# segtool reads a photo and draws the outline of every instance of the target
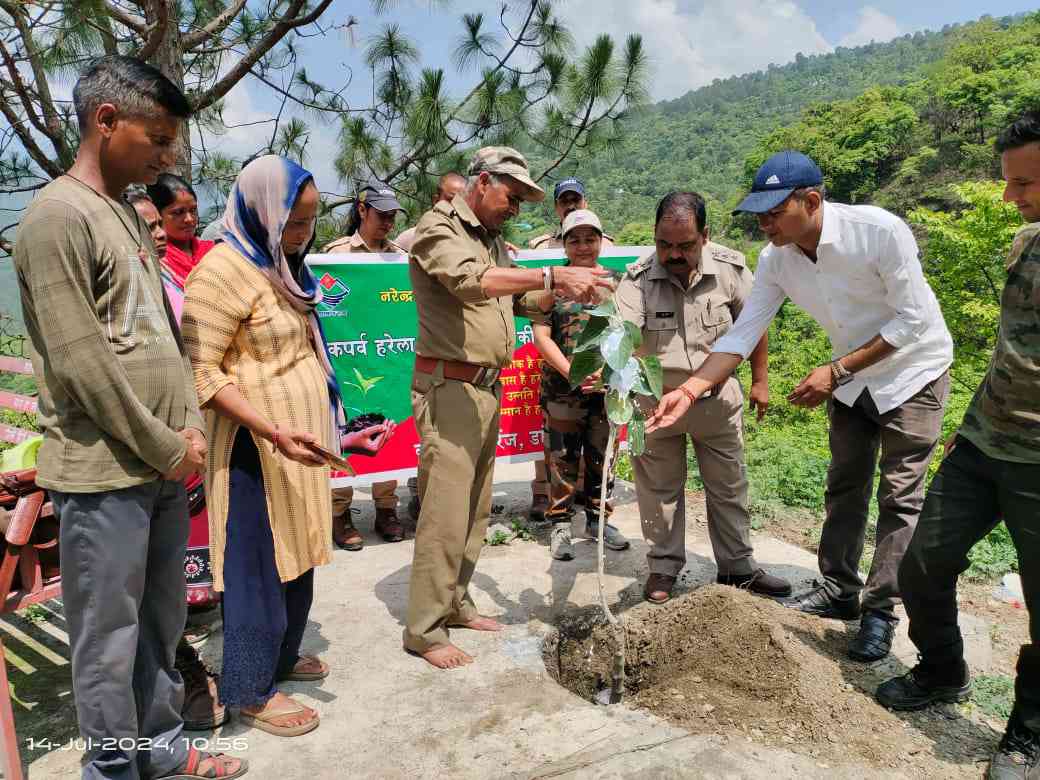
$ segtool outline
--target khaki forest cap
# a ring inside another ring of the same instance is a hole
[[[601,236],[603,232],[600,220],[596,214],[590,210],[581,209],[573,211],[567,215],[563,222],[561,230],[561,237],[564,238],[573,230],[579,227],[589,227],[594,228]]]
[[[529,202],[539,202],[545,199],[545,193],[530,177],[527,161],[519,152],[509,147],[484,147],[476,152],[473,158],[468,172],[471,177],[483,172],[500,175],[507,175],[522,184],[527,188],[525,200]]]

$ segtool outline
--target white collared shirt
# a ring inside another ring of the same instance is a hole
[[[878,207],[823,203],[823,225],[815,264],[795,244],[779,247],[769,244],[760,255],[752,291],[734,327],[714,344],[713,351],[748,357],[787,297],[815,318],[830,337],[834,359],[848,354],[879,335],[898,351],[856,374],[854,380],[834,390],[833,397],[851,407],[866,387],[881,414],[897,407],[949,368],[953,355],[953,344],[934,294],[922,272],[915,239],[906,224],[898,217]]]

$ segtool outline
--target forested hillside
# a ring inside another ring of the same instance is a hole
[[[797,56],[794,62],[763,71],[717,81],[676,100],[659,104],[628,120],[623,142],[610,154],[568,163],[565,172],[581,176],[588,186],[590,201],[610,231],[619,232],[633,222],[633,237],[646,233],[637,227],[651,220],[654,206],[662,194],[673,189],[693,189],[709,196],[716,227],[745,184],[745,165],[758,147],[778,129],[792,127],[809,107],[850,100],[874,88],[896,87],[900,95],[908,84],[920,84],[929,74],[946,69],[937,65],[958,44],[982,31],[1003,31],[1015,22],[1010,19],[984,21],[904,36],[893,41],[851,49],[839,48],[829,55]],[[520,221],[531,227],[515,231],[517,239],[539,234],[556,221],[549,202],[536,213],[525,213]]]

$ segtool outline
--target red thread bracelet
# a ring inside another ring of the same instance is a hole
[[[681,392],[687,397],[691,404],[696,404],[696,398],[692,392],[682,384],[677,389]]]
[[[274,429],[271,435],[271,439],[275,453],[278,453],[279,451],[280,436],[278,426],[279,425],[275,424]]]

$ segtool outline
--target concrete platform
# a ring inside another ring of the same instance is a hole
[[[584,778],[588,777],[791,778],[877,778],[878,769],[830,759],[823,761],[726,737],[689,735],[651,716],[623,705],[608,708],[592,705],[556,685],[542,667],[540,640],[562,610],[598,602],[593,542],[577,542],[575,561],[553,562],[544,543],[515,541],[508,546],[486,547],[473,582],[474,596],[481,610],[508,624],[500,635],[456,631],[453,638],[478,659],[461,670],[439,671],[401,651],[401,623],[405,608],[413,543],[384,544],[371,534],[373,507],[363,492],[354,504],[364,510],[356,524],[366,537],[366,549],[357,553],[336,551],[333,565],[318,570],[316,596],[304,645],[306,651],[320,654],[331,666],[331,676],[320,683],[289,683],[284,689],[321,712],[322,725],[309,735],[286,740],[243,727],[234,720],[217,734],[189,734],[214,747],[250,759],[252,779],[305,780],[332,778]],[[608,595],[624,609],[638,603],[646,567],[638,517],[630,488],[621,486],[614,522],[633,540],[632,550],[607,554]],[[812,553],[758,534],[754,540],[759,563],[804,585],[817,573]],[[713,580],[715,571],[703,524],[704,506],[695,504],[688,511],[689,565],[680,583],[687,589]],[[499,519],[523,516],[529,497],[530,463],[500,469],[494,502],[505,507]],[[29,764],[29,778],[78,778],[79,754],[73,750],[53,750]],[[879,679],[912,663],[915,655],[906,638],[904,620],[894,659],[878,670]],[[988,650],[987,626],[971,624],[972,664],[984,668]],[[203,651],[210,662],[219,655],[219,632]],[[53,726],[68,734],[70,706]]]

